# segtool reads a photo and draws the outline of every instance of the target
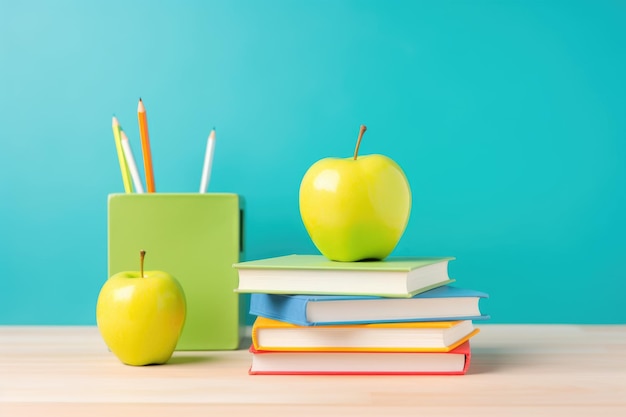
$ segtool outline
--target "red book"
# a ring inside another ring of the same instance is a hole
[[[469,367],[471,354],[469,341],[448,352],[391,352],[387,351],[369,352],[359,351],[355,352],[311,351],[260,351],[251,346],[249,350],[252,354],[252,364],[248,373],[255,375],[265,374],[304,375],[411,375],[461,375],[466,373]]]

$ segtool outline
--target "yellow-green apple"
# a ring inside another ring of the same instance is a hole
[[[102,287],[98,298],[96,310],[97,326],[108,348],[126,365],[136,365],[163,364],[171,358],[183,327],[186,315],[186,303],[184,291],[177,279],[164,271],[143,271],[145,251],[140,251],[140,271],[120,272],[110,277]]]
[[[318,250],[327,258],[334,261],[356,261],[368,259],[379,260],[388,256],[396,246],[405,230],[411,210],[411,192],[407,178],[400,166],[387,156],[377,154],[358,156],[359,146],[366,127],[361,126],[353,157],[347,158],[325,158],[318,161],[309,168],[302,179],[299,192],[299,205],[301,217],[307,231]]]

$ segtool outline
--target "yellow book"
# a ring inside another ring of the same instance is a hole
[[[345,352],[354,351],[387,352],[391,351],[402,352],[447,352],[457,347],[479,332],[470,320],[427,322],[381,323],[350,325],[300,326],[263,317],[257,317],[252,327],[252,340],[254,348],[259,351],[326,351]]]

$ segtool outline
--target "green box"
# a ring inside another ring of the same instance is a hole
[[[139,253],[142,249],[146,251],[145,269],[166,271],[176,277],[184,289],[187,303],[186,321],[176,350],[226,350],[237,349],[241,340],[247,311],[244,299],[236,292],[238,276],[232,265],[240,260],[243,250],[243,201],[237,194],[221,193],[150,193],[146,194],[111,194],[108,199],[108,272],[109,276],[121,271],[135,271],[139,269]]]

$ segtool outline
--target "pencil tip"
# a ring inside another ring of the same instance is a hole
[[[139,101],[142,101],[142,98],[140,96]]]

